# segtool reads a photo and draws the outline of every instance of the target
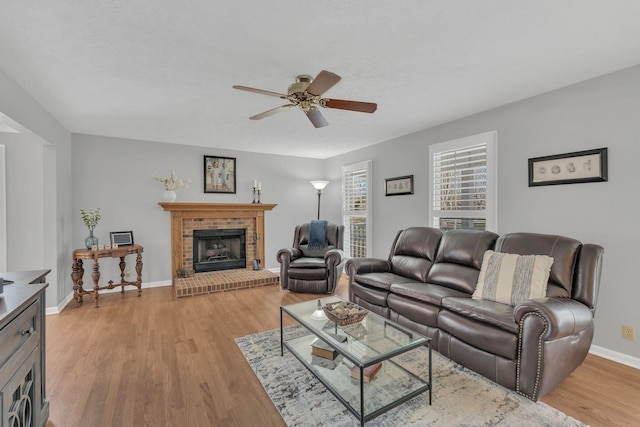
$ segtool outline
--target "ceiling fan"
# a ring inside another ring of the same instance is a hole
[[[298,75],[295,82],[288,87],[288,94],[284,94],[240,85],[234,85],[233,88],[277,97],[283,99],[287,99],[289,103],[250,117],[253,120],[258,120],[295,107],[299,107],[307,116],[313,125],[317,128],[323,127],[329,124],[317,107],[340,109],[360,112],[371,113],[375,112],[378,104],[374,103],[326,98],[320,98],[324,93],[340,81],[341,77],[331,72],[323,70],[314,78],[308,75]]]

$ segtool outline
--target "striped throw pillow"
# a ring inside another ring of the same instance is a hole
[[[477,285],[472,298],[495,301],[514,306],[526,300],[545,297],[551,267],[553,263],[553,258],[545,255],[521,255],[502,253],[487,250],[484,255]]]

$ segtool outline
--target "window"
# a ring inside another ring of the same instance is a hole
[[[475,229],[497,231],[497,164],[496,160],[497,142],[497,132],[493,131],[460,139],[433,145],[429,148],[432,180],[430,188],[430,204],[429,223],[444,230],[451,229]]]
[[[370,196],[370,189],[369,182],[371,171],[371,161],[365,161],[359,163],[348,165],[342,167],[342,195],[343,205],[342,209],[343,217],[343,224],[345,228],[344,239],[344,248],[345,256],[350,257],[365,257],[370,253],[371,243]]]

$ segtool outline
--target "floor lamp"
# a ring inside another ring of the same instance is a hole
[[[310,182],[313,186],[313,187],[317,189],[318,201],[318,209],[317,218],[319,221],[320,217],[320,202],[322,191],[329,183],[329,181],[319,180],[315,180],[317,181],[310,181]]]

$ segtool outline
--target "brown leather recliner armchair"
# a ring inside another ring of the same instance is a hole
[[[292,247],[279,250],[277,254],[277,260],[280,264],[281,287],[290,291],[312,293],[334,293],[343,270],[344,260],[343,244],[344,226],[330,223],[327,224],[326,235],[326,247],[321,249],[309,248],[310,222],[296,226]]]

